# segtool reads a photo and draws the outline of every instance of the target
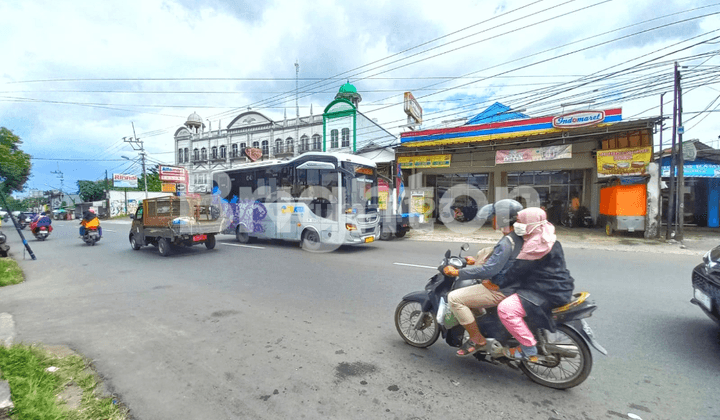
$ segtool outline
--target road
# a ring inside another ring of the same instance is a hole
[[[6,230],[12,250],[28,277],[26,283],[1,289],[0,312],[12,313],[17,328],[16,342],[64,344],[91,359],[111,390],[126,404],[136,419],[283,419],[287,418],[388,419],[486,418],[580,419],[626,418],[630,412],[644,419],[720,419],[720,405],[716,397],[719,384],[720,329],[691,303],[690,270],[701,260],[697,256],[566,248],[569,269],[576,280],[576,290],[588,290],[600,307],[589,321],[609,355],[593,354],[595,364],[590,378],[583,385],[563,392],[533,384],[518,371],[459,357],[441,340],[427,349],[416,349],[403,343],[393,324],[394,308],[405,293],[421,289],[434,271],[395,264],[437,265],[446,249],[459,250],[459,244],[399,240],[322,254],[307,253],[290,243],[262,242],[241,248],[231,236],[221,236],[215,251],[201,246],[182,250],[165,259],[153,247],[132,251],[127,242],[128,225],[103,223],[105,238],[90,248],[77,237],[76,222],[54,222],[55,231],[45,243],[28,239],[39,260],[22,260],[22,247],[15,233]]]

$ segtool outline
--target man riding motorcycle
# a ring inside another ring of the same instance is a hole
[[[100,227],[100,223],[99,219],[96,214],[92,210],[84,211],[83,218],[80,223],[79,233],[82,238],[85,235],[86,229],[92,228],[96,228],[101,238],[102,236],[102,228]]]

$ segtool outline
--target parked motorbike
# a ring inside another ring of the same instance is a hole
[[[85,243],[90,246],[94,246],[96,242],[98,242],[101,238],[100,234],[97,227],[90,227],[86,228],[82,238]]]
[[[578,385],[585,381],[591,372],[593,360],[590,345],[606,356],[607,351],[599,344],[586,320],[598,307],[592,302],[586,301],[590,293],[582,292],[574,295],[573,301],[562,307],[553,309],[549,329],[542,328],[532,319],[526,318],[529,327],[537,339],[538,363],[508,359],[503,354],[503,349],[520,345],[500,322],[496,308],[488,308],[476,317],[477,325],[488,342],[484,349],[472,354],[476,359],[494,364],[503,364],[521,371],[536,383],[556,389],[567,389]],[[458,256],[451,256],[451,250],[447,251],[437,274],[430,279],[424,290],[411,293],[403,297],[396,310],[394,318],[397,331],[406,343],[419,348],[429,347],[442,335],[448,345],[459,348],[468,337],[463,326],[459,324],[446,329],[443,318],[438,319],[450,291],[468,285],[466,280],[457,282],[456,278],[443,275],[443,269],[447,264],[459,269],[467,266],[467,261],[461,253],[470,249],[468,244],[464,244]]]

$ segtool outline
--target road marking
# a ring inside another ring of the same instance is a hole
[[[424,268],[433,269],[437,269],[437,267],[428,266],[412,264],[401,263],[395,262],[394,265],[406,266],[411,267]]]
[[[103,231],[110,232],[116,232],[115,230],[105,229],[103,229]]]
[[[233,246],[250,248],[255,249],[265,249],[265,247],[253,246],[240,244],[224,243],[220,243],[223,245]]]

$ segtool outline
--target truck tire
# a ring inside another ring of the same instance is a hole
[[[134,235],[130,235],[130,244],[132,249],[134,250],[138,250],[142,247],[141,246],[137,241]]]
[[[386,232],[381,232],[379,239],[385,241],[391,240],[393,236],[393,233],[388,231],[384,231]]]
[[[206,241],[205,240],[205,245],[208,250],[211,250],[215,248],[216,244],[216,240],[215,235],[208,235]]]
[[[170,242],[165,238],[160,238],[158,241],[158,250],[161,256],[166,257],[172,253],[172,250]]]
[[[407,232],[407,229],[399,229],[395,234],[396,237],[401,238],[405,236]]]

